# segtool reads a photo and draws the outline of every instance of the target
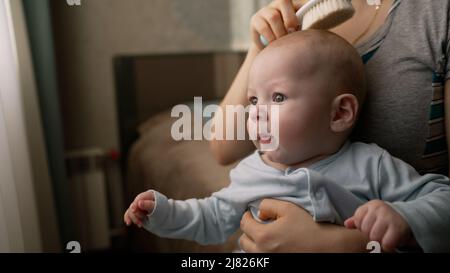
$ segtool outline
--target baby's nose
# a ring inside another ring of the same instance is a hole
[[[261,122],[266,121],[266,122],[269,120],[267,108],[269,108],[265,105],[259,105],[257,106],[253,106],[250,108],[249,115],[250,119],[254,122],[258,122],[257,121]]]
[[[257,106],[257,113],[256,117],[257,121],[264,122],[269,120],[268,113],[268,106],[266,105],[261,105]]]
[[[258,119],[258,111],[257,106],[253,105],[251,107],[250,105],[249,116],[250,120],[254,121],[255,123]]]

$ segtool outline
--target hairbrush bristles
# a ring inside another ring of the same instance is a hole
[[[300,9],[297,13],[297,15],[301,21],[302,30],[311,29],[329,29],[339,25],[352,17],[355,11],[352,5],[350,0],[311,0]]]
[[[352,5],[351,0],[310,0],[305,4],[297,11],[296,15],[301,25],[301,30],[312,29],[329,29],[337,26],[351,18],[354,15],[355,11]],[[260,39],[263,45],[267,46],[268,41],[260,34]]]

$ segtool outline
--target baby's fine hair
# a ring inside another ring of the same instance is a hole
[[[343,38],[331,32],[322,30],[307,30],[292,33],[274,41],[267,48],[289,47],[294,55],[291,57],[296,58],[300,61],[305,58],[312,59],[314,64],[315,73],[325,73],[330,84],[329,88],[336,91],[336,95],[344,93],[350,93],[356,96],[361,105],[366,97],[366,81],[364,65],[361,57],[354,47]]]

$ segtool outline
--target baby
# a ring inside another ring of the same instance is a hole
[[[370,240],[379,241],[385,251],[392,251],[411,242],[417,243],[423,250],[429,252],[450,250],[450,212],[445,210],[446,204],[450,199],[449,179],[445,176],[432,174],[421,176],[409,165],[392,156],[375,144],[351,143],[347,140],[354,126],[365,95],[364,68],[360,57],[353,47],[337,35],[325,31],[309,30],[290,34],[271,43],[256,58],[249,73],[248,90],[249,102],[253,105],[247,123],[249,129],[271,120],[270,111],[263,115],[258,109],[275,105],[279,108],[277,118],[278,134],[260,135],[254,143],[259,150],[243,160],[230,173],[231,184],[207,198],[181,201],[168,199],[160,193],[150,190],[138,195],[124,215],[127,226],[133,223],[163,237],[194,240],[202,244],[221,244],[239,228],[241,217],[248,208],[257,220],[260,201],[266,197],[288,201],[300,206],[309,212],[317,222],[329,222],[361,230]],[[277,142],[277,149],[261,152],[261,146]]]

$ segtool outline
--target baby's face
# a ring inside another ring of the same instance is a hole
[[[312,72],[311,65],[311,60],[292,60],[288,52],[281,50],[271,50],[267,52],[262,52],[255,60],[250,71],[248,86],[248,99],[252,105],[247,125],[250,132],[266,121],[268,125],[269,135],[258,135],[258,140],[254,142],[257,148],[261,150],[261,145],[278,144],[276,149],[265,153],[271,161],[287,165],[293,165],[308,160],[317,156],[319,151],[330,135],[331,103],[333,98],[327,91],[326,79],[322,78],[319,72]],[[271,114],[271,108],[274,104],[279,106],[279,115],[276,121]],[[271,133],[270,123],[278,125],[279,132],[278,136]],[[264,112],[267,112],[266,119],[264,119]],[[266,106],[268,111],[262,111]]]

